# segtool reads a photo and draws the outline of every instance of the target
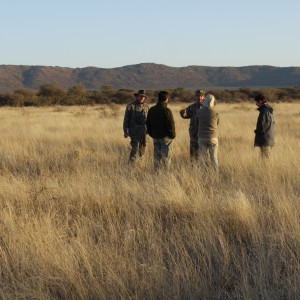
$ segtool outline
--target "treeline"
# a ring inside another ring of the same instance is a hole
[[[136,91],[129,89],[116,89],[111,86],[102,86],[100,90],[87,90],[83,85],[77,85],[66,90],[55,85],[51,84],[41,85],[38,91],[27,88],[18,89],[11,93],[0,94],[0,106],[13,106],[17,107],[28,106],[76,105],[112,104],[110,103],[121,104],[128,103],[134,99],[133,94]],[[251,100],[257,93],[263,92],[270,101],[283,101],[292,102],[300,99],[300,84],[299,86],[284,88],[263,88],[257,89],[253,88],[223,89],[207,89],[206,92],[214,94],[218,102],[230,103],[235,102],[243,102]],[[192,102],[194,98],[194,91],[178,87],[174,89],[164,89],[170,92],[170,97],[173,102]],[[156,102],[158,91],[147,90],[148,102]]]

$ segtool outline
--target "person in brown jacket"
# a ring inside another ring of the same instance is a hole
[[[197,112],[196,119],[196,124],[198,140],[199,148],[199,162],[201,168],[205,168],[208,164],[207,158],[209,157],[210,164],[217,172],[218,168],[218,134],[219,114],[214,110],[215,102],[215,97],[209,93],[202,102],[203,108]]]

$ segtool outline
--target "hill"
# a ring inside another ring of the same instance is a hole
[[[52,67],[48,66],[0,65],[0,93],[9,92],[22,88],[30,88],[37,91],[42,84],[54,84],[66,89],[76,85],[81,84],[87,89],[91,89],[95,90],[99,89],[104,85],[110,85],[116,88],[124,88],[135,89],[139,88],[150,89],[175,88],[179,87],[195,89],[201,87],[226,87],[230,88],[239,87],[282,87],[295,86],[300,84],[300,67],[249,66],[239,67],[216,67],[200,66],[172,67],[164,65],[151,63],[141,63],[143,64],[131,65],[109,69],[92,67],[80,68]]]

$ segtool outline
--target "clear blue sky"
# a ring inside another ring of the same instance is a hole
[[[121,0],[2,0],[0,8],[1,13],[0,22],[1,41],[0,52],[0,65],[37,65],[79,68],[90,66],[109,68],[149,62],[177,67],[193,65],[204,66],[233,66],[270,65],[283,67],[300,66],[300,40],[299,36],[300,24],[300,0],[259,0]]]

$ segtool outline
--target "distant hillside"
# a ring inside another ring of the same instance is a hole
[[[108,69],[92,67],[80,68],[51,67],[43,66],[28,66],[0,65],[0,93],[11,92],[24,87],[38,90],[41,85],[46,84],[54,84],[63,88],[67,89],[75,85],[81,84],[87,89],[99,90],[103,85],[110,85],[117,89],[121,88],[136,89],[141,88],[155,90],[165,88],[175,88],[179,87],[195,89],[201,87],[228,87],[286,87],[300,85],[300,67],[247,66],[243,67],[210,67],[204,66],[170,67],[165,65],[150,63],[140,64]]]

